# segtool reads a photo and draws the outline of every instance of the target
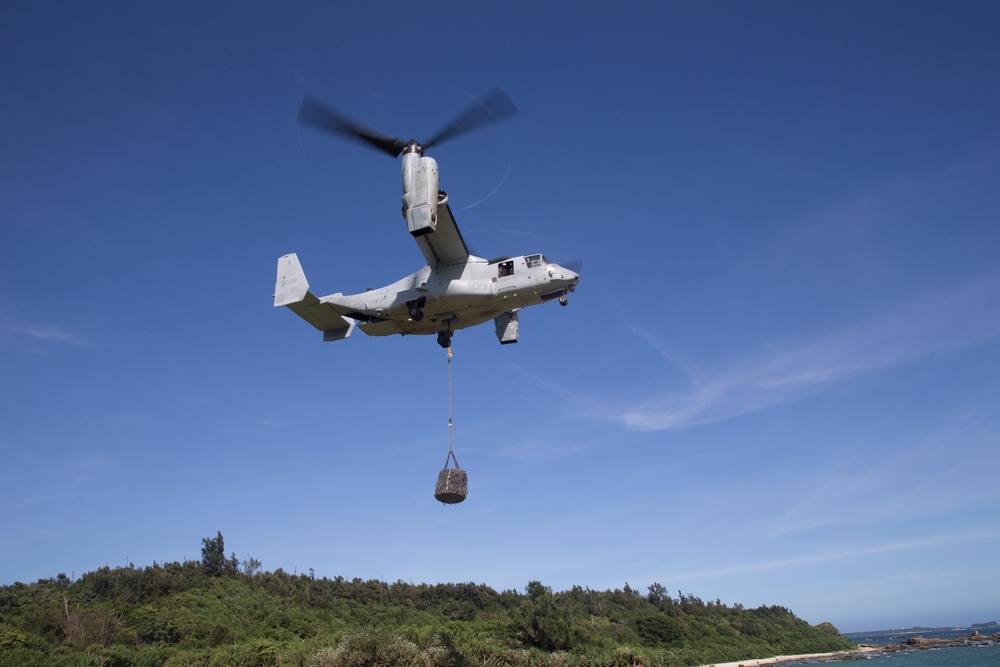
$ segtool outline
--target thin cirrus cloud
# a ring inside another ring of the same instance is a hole
[[[875,557],[892,553],[920,550],[967,543],[994,540],[1000,537],[1000,531],[985,531],[942,533],[909,540],[891,541],[854,548],[838,550],[826,550],[741,564],[727,567],[678,573],[671,575],[671,581],[684,581],[744,574],[753,572],[852,559]]]
[[[819,390],[825,386],[869,372],[894,366],[932,354],[953,350],[1000,333],[1000,314],[995,306],[1000,300],[1000,274],[991,274],[981,279],[947,290],[941,290],[829,335],[774,356],[738,366],[708,378],[687,364],[685,369],[692,381],[692,389],[648,400],[639,404],[603,410],[604,416],[639,431],[675,429],[722,421],[791,401]],[[639,335],[651,340],[649,333],[636,330]],[[678,362],[661,350],[670,363]]]
[[[81,347],[88,347],[92,345],[89,341],[79,336],[58,327],[20,324],[5,325],[3,329],[14,334],[28,337],[40,341],[64,343]]]

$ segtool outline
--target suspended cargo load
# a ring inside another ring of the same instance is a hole
[[[467,473],[459,468],[456,459],[454,468],[448,468],[448,460],[446,460],[446,467],[439,473],[434,495],[437,500],[446,504],[456,504],[466,500],[468,487],[468,480]],[[454,459],[454,453],[449,451],[449,459]]]
[[[468,479],[466,472],[460,469],[452,445],[452,391],[451,370],[452,352],[449,344],[447,349],[448,367],[448,432],[449,450],[444,467],[439,473],[434,495],[437,500],[446,504],[458,504],[467,498]],[[449,468],[450,462],[454,462],[454,468]]]

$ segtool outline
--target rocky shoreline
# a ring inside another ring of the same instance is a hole
[[[889,644],[881,648],[881,652],[893,652],[907,650],[922,650],[934,648],[941,648],[971,646],[981,644],[1000,643],[1000,632],[989,635],[982,635],[977,630],[967,637],[947,639],[940,639],[920,637],[912,637],[899,644]]]

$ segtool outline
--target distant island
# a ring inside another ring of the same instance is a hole
[[[858,637],[864,635],[876,635],[880,636],[896,634],[899,635],[961,632],[965,630],[980,630],[1000,629],[1000,624],[994,621],[983,623],[975,623],[965,626],[916,626],[905,628],[870,630],[855,632],[845,632],[843,636],[854,637]]]

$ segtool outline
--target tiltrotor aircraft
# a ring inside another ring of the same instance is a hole
[[[493,320],[501,345],[518,342],[519,309],[557,299],[563,305],[567,305],[566,293],[574,291],[580,275],[537,254],[486,259],[471,254],[450,210],[447,194],[438,188],[438,167],[435,159],[423,155],[425,150],[448,139],[517,112],[509,98],[499,88],[443,128],[427,142],[405,141],[379,133],[306,96],[298,113],[300,123],[364,141],[395,158],[402,153],[402,214],[428,265],[388,286],[353,295],[335,294],[318,298],[311,291],[296,253],[279,257],[273,306],[285,306],[322,332],[324,342],[347,339],[357,326],[369,336],[436,334],[439,345],[450,348],[452,332]]]

